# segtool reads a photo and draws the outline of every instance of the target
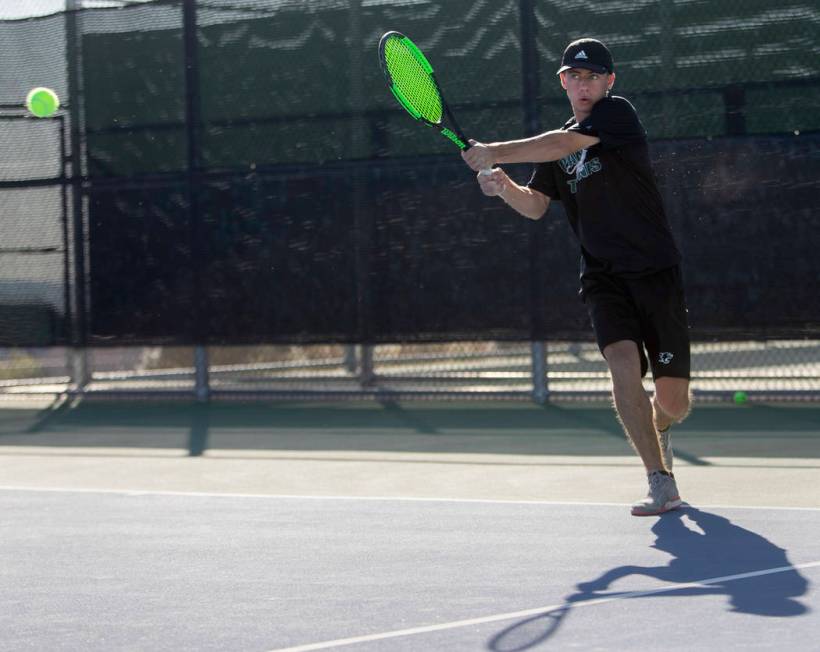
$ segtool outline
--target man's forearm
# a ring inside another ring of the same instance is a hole
[[[546,211],[549,201],[542,195],[531,190],[530,188],[516,184],[512,180],[508,180],[505,190],[499,195],[509,206],[525,217],[535,220],[540,219]]]
[[[559,160],[587,145],[582,139],[590,138],[578,135],[562,130],[555,130],[529,138],[520,140],[492,143],[488,145],[497,164],[528,163],[539,163]]]

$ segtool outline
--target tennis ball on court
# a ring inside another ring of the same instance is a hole
[[[55,113],[59,107],[59,99],[55,91],[51,89],[43,87],[32,88],[27,95],[25,103],[28,110],[34,115],[38,117],[48,117]]]
[[[736,391],[733,397],[734,403],[740,405],[746,403],[748,399],[746,392],[742,391]]]

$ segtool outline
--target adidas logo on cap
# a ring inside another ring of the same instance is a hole
[[[613,73],[613,63],[611,54],[604,44],[593,38],[582,38],[574,41],[567,46],[563,53],[561,68],[556,72],[560,73],[573,68],[580,68],[587,69],[599,74]]]

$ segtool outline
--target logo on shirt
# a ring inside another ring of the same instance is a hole
[[[668,365],[673,360],[674,354],[670,352],[660,352],[659,355],[659,361],[661,364]]]
[[[569,155],[563,158],[559,161],[559,165],[566,174],[575,174],[578,163],[585,157],[586,150],[580,150]]]
[[[567,180],[571,193],[575,194],[580,181],[603,169],[600,159],[596,157],[587,161],[586,156],[587,150],[585,149],[578,152],[573,153],[564,158],[559,161],[559,165],[564,172],[569,175],[574,175],[574,178]]]
[[[574,58],[577,59],[588,59],[588,57],[584,50],[582,50],[576,54]]]

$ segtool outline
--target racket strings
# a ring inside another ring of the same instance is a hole
[[[434,80],[399,37],[387,41],[385,49],[385,59],[389,75],[394,86],[423,118],[434,123],[439,123],[442,118],[442,104],[440,94]]]

